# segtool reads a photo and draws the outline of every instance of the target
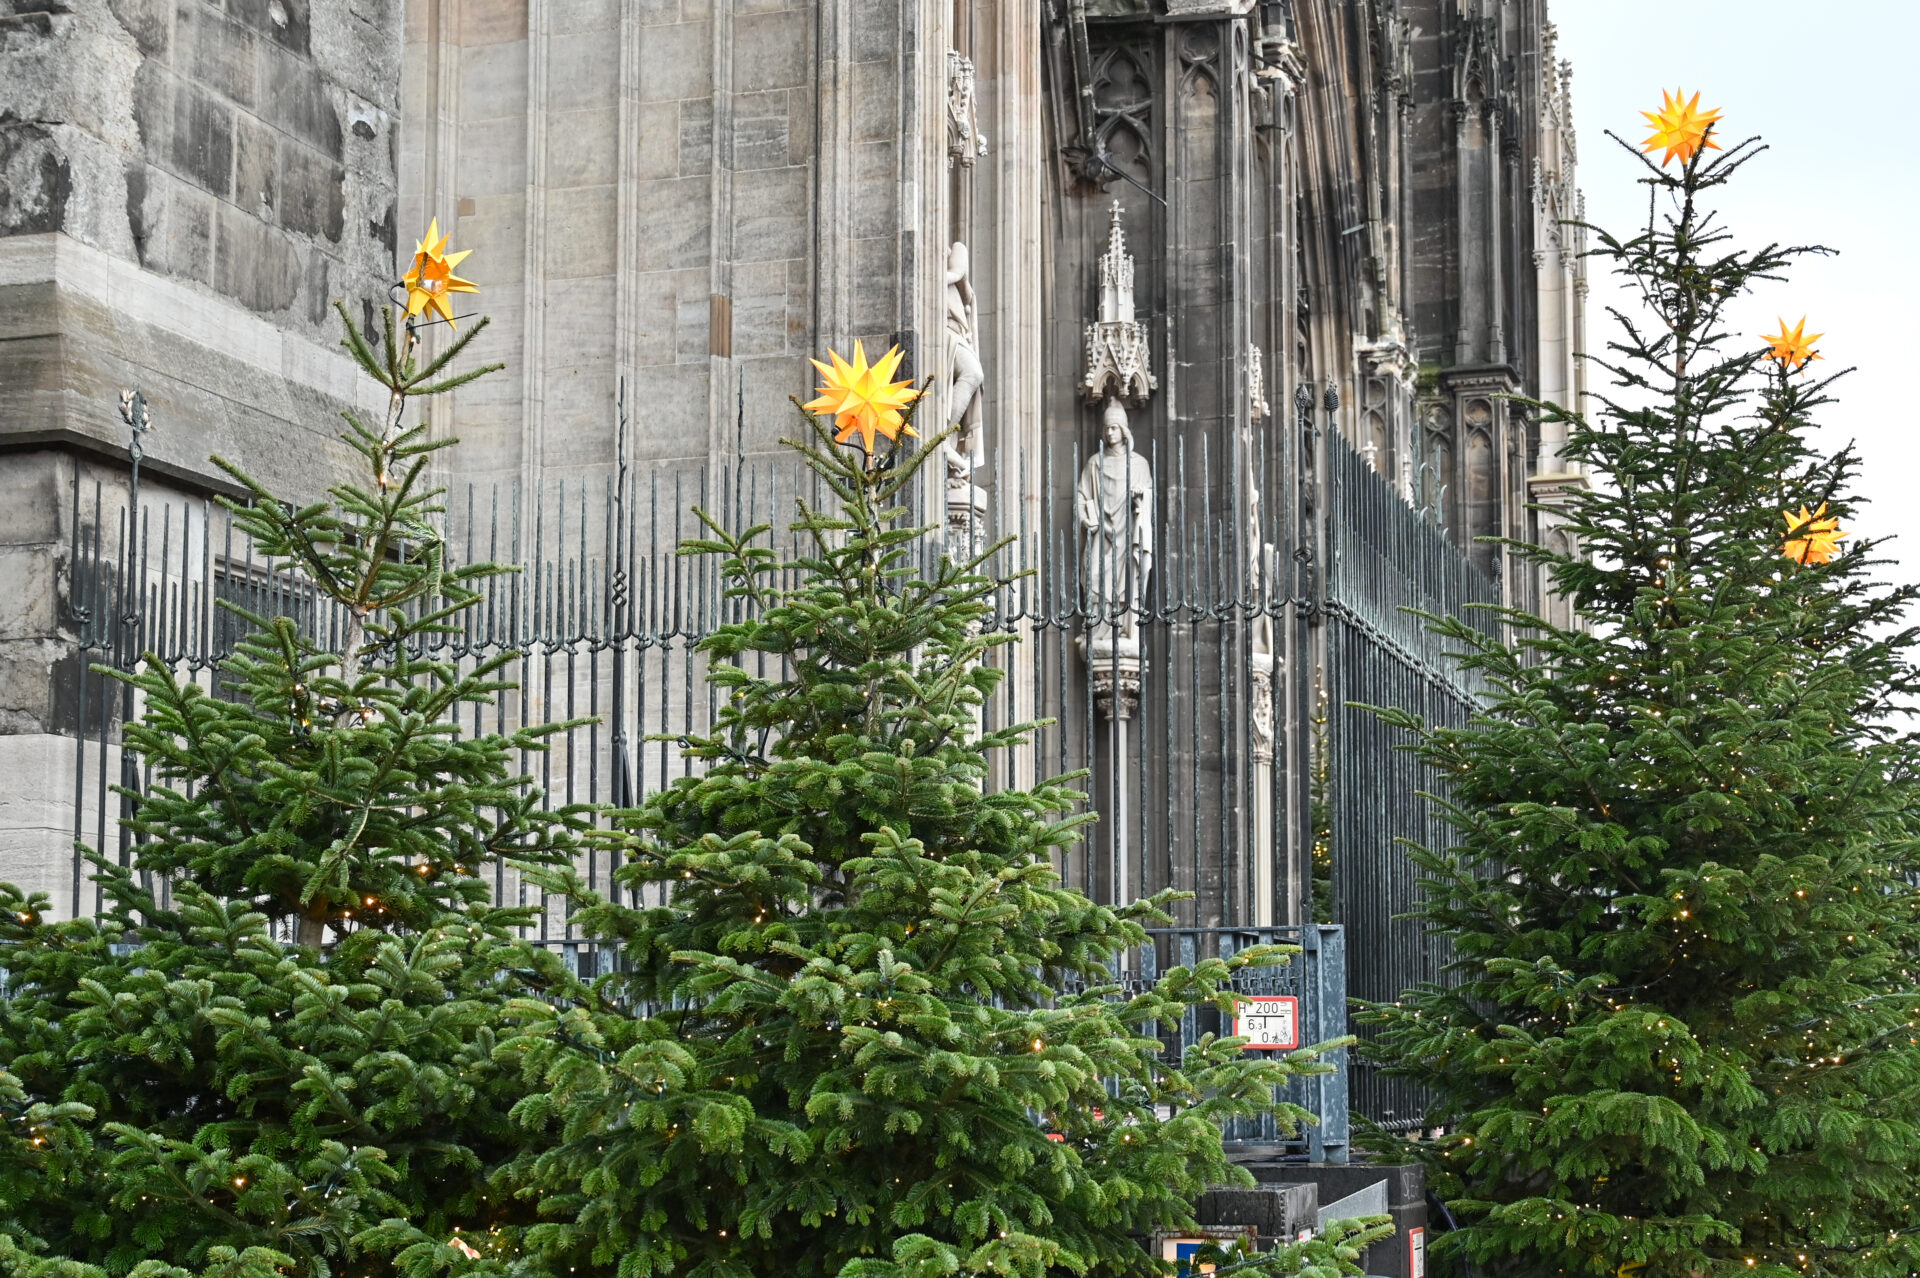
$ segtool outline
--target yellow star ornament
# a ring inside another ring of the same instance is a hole
[[[895,442],[903,432],[910,437],[917,434],[906,422],[901,410],[920,396],[909,380],[894,382],[892,377],[904,355],[895,346],[869,367],[862,344],[856,340],[853,363],[847,363],[837,352],[829,351],[831,366],[812,360],[824,380],[815,399],[802,406],[808,411],[833,415],[840,432],[834,437],[837,443],[849,443],[857,432],[864,450],[871,455],[877,434]]]
[[[1812,513],[1803,505],[1797,515],[1790,510],[1781,512],[1786,523],[1786,539],[1783,552],[1787,557],[1803,564],[1827,564],[1839,550],[1837,543],[1849,535],[1839,529],[1837,517],[1826,515],[1827,507],[1825,503]]]
[[[1805,320],[1804,315],[1793,330],[1787,330],[1783,318],[1779,319],[1779,333],[1772,335],[1763,335],[1763,340],[1769,344],[1768,357],[1778,362],[1789,372],[1799,369],[1811,360],[1823,358],[1813,347],[1813,343],[1825,334],[1804,335]]]
[[[412,269],[402,278],[407,292],[406,309],[409,319],[417,317],[430,308],[452,326],[454,318],[450,295],[454,293],[477,293],[477,285],[452,273],[472,250],[446,254],[447,237],[439,233],[436,217],[431,223],[425,239],[418,244]]]
[[[1677,157],[1684,163],[1692,158],[1703,146],[1708,149],[1721,149],[1708,135],[1709,130],[1722,116],[1718,110],[1700,111],[1698,92],[1689,100],[1684,98],[1682,89],[1669,94],[1663,91],[1663,107],[1657,112],[1641,112],[1654,133],[1641,144],[1647,154],[1665,148],[1665,154],[1661,161],[1663,167]]]

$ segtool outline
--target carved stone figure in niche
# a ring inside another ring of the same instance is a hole
[[[1134,450],[1126,407],[1118,398],[1107,399],[1102,416],[1102,447],[1083,466],[1076,493],[1076,509],[1083,540],[1083,577],[1086,608],[1095,622],[1090,660],[1123,644],[1134,654],[1138,651],[1134,610],[1143,604],[1153,559],[1154,483],[1150,463]]]
[[[976,156],[984,157],[988,152],[987,138],[978,131],[975,101],[976,74],[973,61],[950,48],[947,54],[947,130],[949,165],[971,167]]]
[[[1271,603],[1278,596],[1279,562],[1275,545],[1262,539],[1265,530],[1258,476],[1253,457],[1252,421],[1242,432],[1242,441],[1247,517],[1247,544],[1251,550],[1249,567],[1248,600],[1252,608],[1249,624],[1249,671],[1251,679],[1250,742],[1254,762],[1269,764],[1275,759],[1276,727],[1272,695],[1272,676],[1277,662]],[[1255,373],[1259,371],[1259,352],[1256,346],[1251,351]],[[1263,408],[1257,395],[1254,404]],[[1252,412],[1254,419],[1265,414]]]
[[[971,485],[970,473],[982,463],[983,441],[979,422],[978,399],[985,375],[978,348],[976,305],[969,278],[970,262],[966,244],[956,241],[951,245],[945,276],[945,334],[949,387],[947,426],[965,425],[944,443],[949,488],[964,489]]]

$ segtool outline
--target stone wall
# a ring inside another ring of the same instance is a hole
[[[141,389],[150,405],[142,505],[151,514],[163,498],[190,499],[234,486],[207,461],[222,453],[283,493],[310,497],[341,472],[340,410],[380,402],[337,344],[336,297],[367,319],[396,273],[394,148],[400,57],[398,0],[0,0],[0,778],[0,877],[53,893],[59,914],[73,902],[72,852],[82,602],[71,596],[77,501],[90,510],[96,485],[110,508],[125,504],[128,430],[118,411],[121,390]]]
[[[615,458],[615,397],[627,385],[636,460],[701,465],[736,451],[764,452],[795,424],[787,397],[809,385],[808,356],[862,338],[870,348],[910,338],[938,284],[938,263],[918,264],[927,190],[921,112],[938,100],[920,84],[922,4],[888,0],[407,0],[400,222],[411,228],[438,216],[484,288],[474,307],[494,317],[485,353],[509,368],[436,406],[436,422],[463,440],[450,464],[461,477],[528,485],[603,475]]]
[[[219,449],[291,487],[314,489],[331,474],[337,408],[362,396],[336,343],[331,301],[342,298],[364,319],[394,276],[394,119],[399,99],[398,0],[0,0],[0,446],[54,443],[115,453],[124,437],[114,406],[123,385],[145,389],[161,427],[149,446],[156,472],[205,482],[207,453]]]

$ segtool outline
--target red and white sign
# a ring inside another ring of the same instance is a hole
[[[1291,996],[1246,996],[1239,998],[1234,1023],[1234,1035],[1248,1037],[1247,1049],[1297,1049],[1300,1045],[1299,1016],[1299,999]]]
[[[1409,1262],[1409,1278],[1426,1278],[1425,1228],[1415,1227],[1408,1230]]]

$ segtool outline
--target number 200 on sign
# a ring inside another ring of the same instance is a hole
[[[1234,1025],[1234,1035],[1248,1037],[1247,1049],[1293,1049],[1299,1047],[1298,999],[1290,996],[1252,996],[1239,999]]]

